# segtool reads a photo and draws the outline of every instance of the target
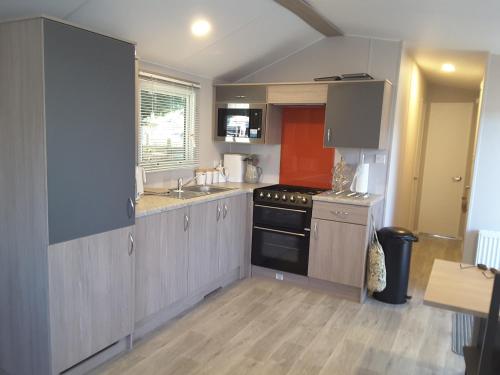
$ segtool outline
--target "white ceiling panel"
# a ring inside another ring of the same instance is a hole
[[[0,19],[3,20],[28,17],[33,16],[37,16],[42,14],[49,15],[54,17],[63,18],[75,10],[87,0],[0,0]]]
[[[484,50],[500,53],[500,23],[497,18],[500,13],[500,1],[496,0],[384,0],[308,0],[315,8],[347,34],[411,41],[427,47],[433,47],[469,50]]]

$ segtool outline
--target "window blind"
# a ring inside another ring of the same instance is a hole
[[[193,168],[199,165],[199,111],[198,107],[199,85],[197,84],[141,72],[139,76],[140,104],[140,114],[138,134],[138,163],[148,171],[163,171],[184,168]]]

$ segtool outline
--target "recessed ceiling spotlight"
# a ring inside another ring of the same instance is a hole
[[[207,35],[210,31],[211,30],[211,26],[209,22],[208,21],[203,19],[201,19],[194,21],[191,25],[191,30],[192,34],[198,37],[202,37]]]
[[[449,63],[443,63],[441,67],[441,71],[448,73],[456,72],[455,71],[456,69],[454,64]]]

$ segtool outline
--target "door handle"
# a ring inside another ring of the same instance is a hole
[[[462,181],[462,176],[455,176],[453,178],[452,176],[452,180],[455,182],[459,182]]]
[[[327,130],[327,141],[328,145],[330,143],[331,135],[331,130],[329,127]]]
[[[128,255],[131,256],[134,250],[135,245],[134,244],[134,239],[132,233],[129,233],[129,237],[130,245],[128,252]]]
[[[129,197],[127,203],[127,212],[128,218],[132,218],[133,214],[134,216],[135,209],[135,205],[133,199]]]
[[[220,220],[221,212],[221,208],[218,204],[217,207],[217,212],[216,217],[218,222]]]
[[[265,231],[283,234],[291,235],[301,237],[305,237],[305,234],[301,233],[297,233],[288,231],[279,230],[267,228],[259,226],[254,226],[254,229],[257,229]]]
[[[318,239],[318,226],[317,222],[314,222],[314,238],[317,239]]]
[[[224,204],[223,211],[223,219],[225,219],[227,215],[228,212],[228,208],[227,204]]]
[[[184,231],[188,231],[187,230],[189,227],[189,216],[186,214],[185,213],[184,220]]]

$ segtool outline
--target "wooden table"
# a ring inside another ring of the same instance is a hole
[[[436,259],[434,263],[424,297],[424,304],[441,308],[453,311],[471,314],[479,318],[487,318],[490,305],[494,278],[490,279],[486,278],[482,271],[475,267],[462,269],[459,263]],[[489,271],[487,274],[492,275]]]

